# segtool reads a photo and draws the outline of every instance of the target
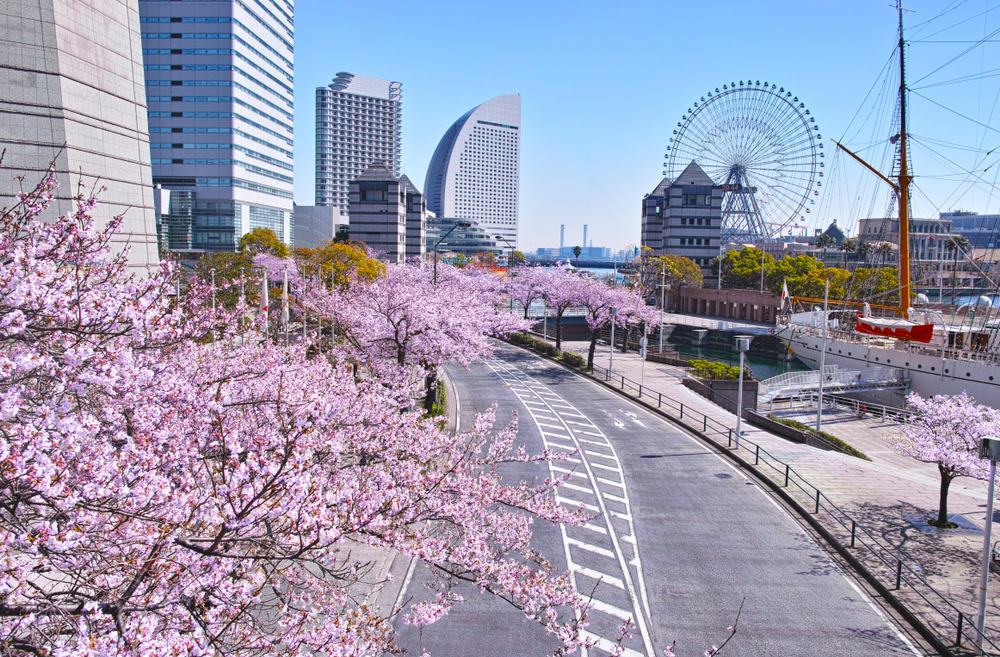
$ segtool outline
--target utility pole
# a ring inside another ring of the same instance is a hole
[[[825,354],[827,350],[827,330],[829,322],[828,307],[829,279],[825,285],[824,308],[822,343],[823,346],[820,359],[819,384],[819,396],[817,409],[816,432],[821,431],[822,423],[823,399],[823,395],[825,375],[824,371],[825,367]]]
[[[981,575],[976,626],[978,632],[977,643],[981,655],[983,650],[985,623],[985,612],[990,560],[994,489],[996,468],[996,462],[1000,457],[1000,439],[992,436],[983,436],[981,440],[979,454],[980,459],[990,459],[990,475],[988,487],[987,511],[984,535]]]
[[[611,310],[612,321],[611,328],[610,351],[610,356],[608,378],[610,381],[613,371],[613,358],[615,345],[614,341],[615,331],[615,323],[618,312],[618,307],[612,307]]]

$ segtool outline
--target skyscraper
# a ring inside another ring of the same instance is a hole
[[[517,247],[518,224],[520,120],[520,95],[504,95],[492,99],[472,109],[457,120],[447,131],[434,152],[425,178],[424,191],[428,198],[428,209],[440,217],[475,219],[493,237],[498,235]]]
[[[349,186],[372,162],[381,161],[388,165],[397,179],[401,173],[402,83],[340,72],[328,87],[318,87],[316,93],[316,146],[315,205],[334,205],[347,213],[349,204]]]
[[[0,206],[12,206],[20,185],[12,178],[23,174],[25,187],[31,188],[41,180],[52,161],[60,183],[52,211],[62,215],[71,212],[80,179],[88,191],[96,184],[107,187],[92,215],[100,222],[124,213],[122,228],[114,243],[118,249],[128,244],[130,265],[140,266],[158,261],[143,79],[140,57],[139,17],[136,0],[108,0],[98,3],[69,0],[3,0],[0,9],[0,136],[7,151],[0,166]]]
[[[293,80],[293,0],[276,0],[265,3],[224,0],[213,2],[166,2],[155,0],[139,0],[153,173],[154,182],[171,191],[169,209],[163,214],[171,248],[181,250],[234,250],[241,236],[257,227],[270,228],[286,243],[292,242]]]

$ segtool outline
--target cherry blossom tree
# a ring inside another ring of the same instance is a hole
[[[552,276],[546,269],[539,267],[522,267],[509,271],[509,278],[507,282],[506,291],[510,298],[519,303],[524,310],[524,319],[527,321],[530,305],[535,301],[544,299]]]
[[[941,479],[938,518],[929,522],[941,528],[954,527],[948,520],[947,501],[950,484],[956,477],[965,476],[981,479],[988,478],[988,463],[978,458],[979,442],[984,435],[996,436],[1000,434],[1000,411],[978,404],[964,392],[958,396],[939,395],[927,400],[914,393],[910,393],[907,398],[908,404],[918,415],[914,423],[902,425],[901,434],[892,444],[896,452],[924,462],[937,464]]]
[[[365,603],[361,570],[339,550],[347,541],[396,550],[430,565],[443,581],[435,597],[408,610],[407,622],[429,625],[459,601],[448,582],[468,581],[516,606],[552,634],[557,655],[580,647],[586,605],[563,574],[529,546],[531,521],[580,523],[584,516],[556,506],[552,492],[558,481],[503,483],[499,473],[506,464],[552,459],[552,454],[531,455],[515,445],[516,420],[493,434],[493,412],[480,415],[471,431],[451,437],[407,409],[413,390],[376,377],[358,380],[339,365],[348,354],[312,358],[303,346],[283,347],[224,334],[212,345],[205,335],[232,325],[245,308],[211,314],[208,287],[194,279],[180,298],[174,297],[170,263],[145,278],[129,276],[124,255],[111,257],[108,246],[121,218],[98,230],[88,215],[96,200],[82,197],[73,215],[41,222],[55,184],[51,176],[0,219],[0,651],[16,656],[393,654],[393,611],[382,613]],[[454,291],[427,299],[444,315],[458,315],[470,298]],[[366,345],[377,353],[392,352],[373,335]]]
[[[549,271],[547,277],[543,279],[545,288],[544,297],[548,306],[553,308],[556,313],[556,349],[561,351],[562,337],[562,321],[564,313],[571,307],[580,304],[585,295],[587,280],[580,274],[568,269],[557,268]]]

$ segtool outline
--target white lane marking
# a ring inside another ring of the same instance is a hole
[[[568,537],[566,537],[567,544],[611,559],[616,558],[613,552],[604,548]]]
[[[574,470],[562,468],[555,466],[551,466],[551,469],[563,473],[571,475],[569,476],[581,477],[586,479],[586,475],[583,474]]]
[[[555,498],[558,504],[568,504],[577,506],[587,510],[596,512],[599,511],[597,506],[569,498],[557,495]]]
[[[618,468],[602,464],[598,464],[594,463],[592,466],[599,469],[611,471],[620,474],[621,470]]]
[[[608,531],[603,527],[591,524],[592,523],[585,523],[578,526],[603,535],[608,535]]]
[[[627,503],[626,499],[606,492],[602,492],[602,495],[606,498],[616,502]]]
[[[585,631],[581,631],[581,636],[592,641],[597,648],[605,652],[613,654],[616,649],[615,644],[609,640],[584,630]],[[629,648],[624,648],[622,653],[623,657],[642,657],[643,654]]]
[[[618,529],[610,521],[604,499],[595,493],[590,493],[595,496],[602,511],[601,515],[611,532],[590,523],[582,526],[593,531],[597,529],[602,530],[611,540],[635,613],[634,618],[641,634],[645,650],[649,657],[655,655],[647,619],[651,618],[642,569],[634,536],[630,535],[623,538],[632,544],[632,559],[627,559],[619,542]],[[621,488],[626,512],[631,512],[624,483],[601,479],[595,476],[590,461],[584,458],[580,462],[592,482],[594,491],[599,491],[598,482]],[[493,359],[489,365],[506,383],[505,375],[531,378],[530,375],[498,359]],[[609,445],[612,455],[594,455],[598,458],[610,460],[616,464],[617,468],[605,467],[621,477],[622,473],[620,463],[613,447]],[[537,392],[533,392],[538,398],[549,402],[549,398],[555,398],[567,407],[577,410],[553,393],[542,396]],[[572,429],[566,424],[566,430],[575,437],[578,429]],[[525,406],[537,424],[532,407]],[[636,582],[634,582],[630,565],[635,568]],[[600,428],[592,424],[587,427],[600,432]],[[628,521],[629,531],[634,533],[633,523]],[[515,392],[516,397],[523,401],[521,394]],[[560,413],[550,406],[550,410],[557,415]],[[599,433],[598,437],[607,440],[606,436]],[[572,563],[571,557],[567,556],[567,564]],[[566,538],[565,527],[562,536]]]
[[[589,607],[617,617],[623,620],[633,619],[633,615],[630,611],[623,610],[613,605],[601,601],[595,598],[592,598],[589,603]]]
[[[576,564],[572,564],[570,570],[581,574],[598,581],[609,584],[625,591],[624,582],[620,579],[611,575],[604,573],[582,566]]]
[[[595,495],[592,489],[588,487],[584,487],[573,484],[567,482],[563,482],[560,486],[560,488],[564,488],[581,492],[591,495]]]
[[[903,635],[893,622],[886,617],[882,612],[864,592],[849,578],[841,572],[850,585],[879,617],[883,620],[897,636],[909,649],[917,657],[924,657],[905,635]],[[839,572],[840,568],[835,564],[832,564]]]
[[[609,444],[605,442],[600,442],[581,438],[577,438],[579,442],[597,446],[607,447]]]

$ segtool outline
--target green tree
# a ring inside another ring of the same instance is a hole
[[[509,263],[508,263],[510,267],[522,266],[526,263],[526,259],[524,253],[519,250],[513,250],[509,258]]]
[[[730,289],[759,289],[761,277],[761,267],[762,261],[765,275],[774,267],[775,261],[773,256],[764,253],[759,249],[752,247],[744,247],[744,248],[727,252],[722,259],[722,287]],[[712,272],[717,273],[718,267],[714,264]]]
[[[969,248],[970,244],[969,240],[965,237],[961,235],[951,235],[945,242],[945,249],[949,252],[953,254],[952,283],[952,303],[954,304],[957,297],[958,265],[958,260],[961,254]]]
[[[580,246],[574,246],[573,251],[574,255],[578,262],[580,256],[582,252],[582,250]]]
[[[859,242],[858,238],[846,238],[838,248],[843,254],[844,270],[848,269],[848,258],[849,254],[858,252]]]
[[[312,272],[320,273],[325,281],[329,281],[332,271],[335,284],[342,288],[346,288],[352,279],[368,281],[384,276],[385,264],[369,256],[363,243],[327,241],[321,244],[315,249],[296,249],[297,259]]]
[[[251,258],[260,253],[269,253],[281,258],[288,258],[291,254],[291,249],[279,239],[272,229],[262,228],[255,228],[241,238],[238,247],[238,251],[247,255]]]
[[[662,279],[667,291],[676,290],[679,286],[694,287],[701,287],[703,283],[703,277],[700,267],[691,259],[683,256],[671,254],[663,255],[654,255],[653,250],[647,247],[643,247],[640,257],[634,260],[631,264],[634,273],[630,278],[631,287],[641,290],[643,298],[655,294],[659,300],[659,290]]]
[[[826,261],[826,253],[829,248],[835,246],[835,241],[833,237],[827,234],[822,234],[817,238],[816,247],[822,250],[822,262],[825,267]]]

